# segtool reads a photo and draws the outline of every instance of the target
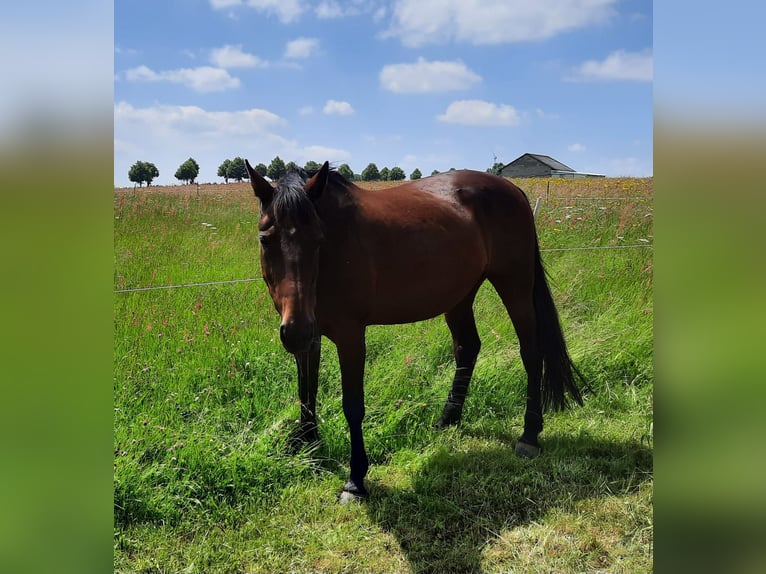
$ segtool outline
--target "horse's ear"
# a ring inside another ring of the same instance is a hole
[[[271,203],[274,191],[272,185],[261,176],[257,171],[252,168],[247,159],[245,159],[245,163],[250,179],[255,196],[260,200],[263,207],[265,207]]]
[[[324,190],[327,184],[329,171],[329,162],[325,161],[323,165],[315,175],[309,179],[304,188],[305,191],[312,201],[314,201],[318,199]]]

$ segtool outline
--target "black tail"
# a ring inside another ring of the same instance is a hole
[[[562,410],[568,406],[565,390],[569,393],[576,403],[583,405],[582,397],[577,385],[577,380],[585,383],[584,378],[572,362],[569,356],[555,305],[547,281],[538,246],[536,245],[535,279],[533,297],[537,325],[538,343],[543,357],[542,398],[543,410]]]

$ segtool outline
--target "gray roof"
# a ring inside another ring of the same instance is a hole
[[[511,165],[517,161],[525,156],[530,156],[536,159],[542,163],[548,166],[553,170],[575,172],[575,170],[568,166],[560,162],[549,156],[540,154],[532,154],[528,153],[521,156],[507,165]]]

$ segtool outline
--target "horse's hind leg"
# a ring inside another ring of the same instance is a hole
[[[489,277],[490,281],[500,296],[512,321],[519,340],[521,357],[527,376],[527,391],[523,433],[516,447],[516,454],[531,458],[540,452],[538,437],[543,428],[543,422],[541,398],[541,389],[543,365],[543,357],[538,342],[536,317],[533,300],[533,287],[531,283],[522,279],[521,275],[514,277]]]
[[[442,414],[436,426],[441,428],[458,423],[461,419],[463,406],[472,374],[480,348],[481,342],[476,327],[472,306],[476,293],[475,289],[469,296],[453,309],[445,314],[446,321],[453,337],[453,348],[456,365],[456,369],[451,389]]]

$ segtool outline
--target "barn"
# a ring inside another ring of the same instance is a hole
[[[603,175],[577,172],[570,167],[547,155],[526,153],[502,167],[500,175],[510,178],[541,177],[564,178],[574,178],[603,177]]]

